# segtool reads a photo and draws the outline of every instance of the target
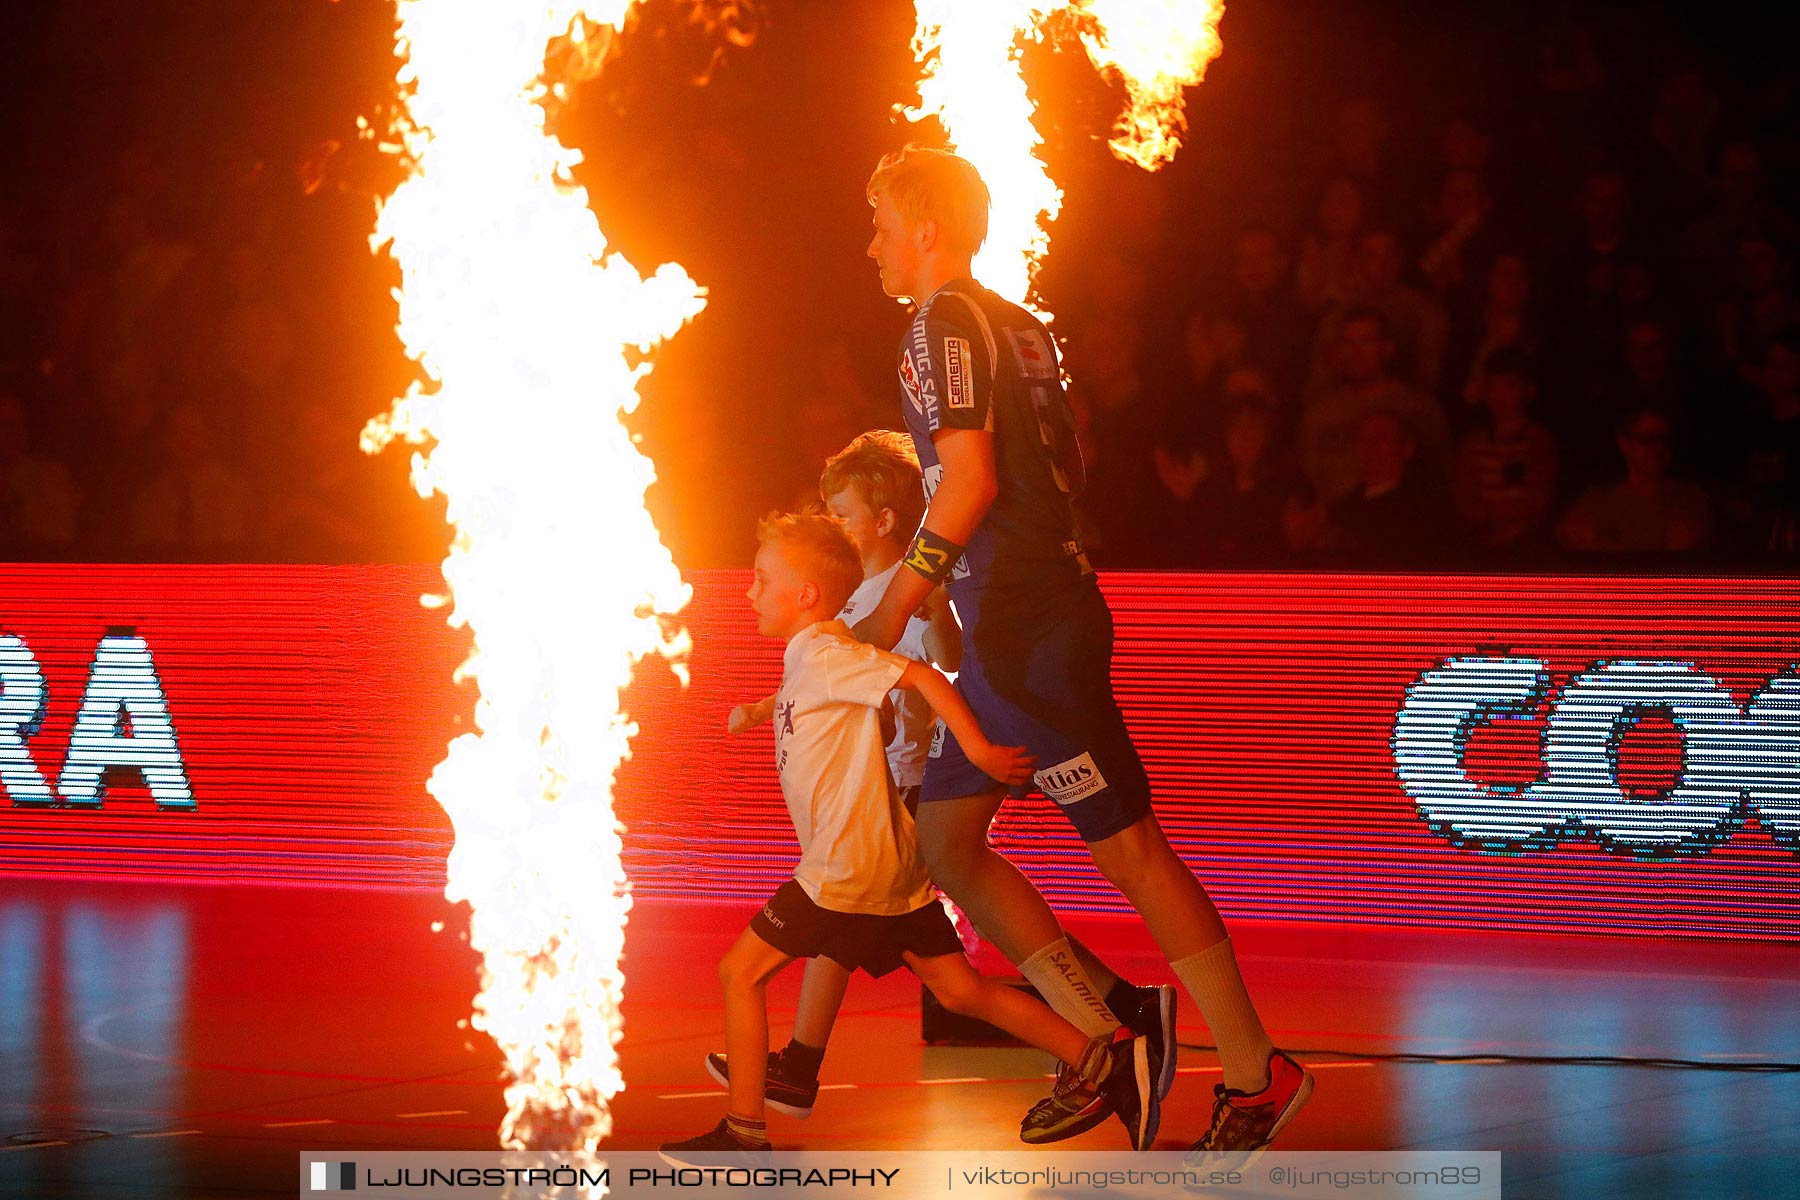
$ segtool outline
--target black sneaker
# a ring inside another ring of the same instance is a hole
[[[1105,1074],[1099,1079],[1084,1078],[1079,1065],[1063,1064],[1052,1094],[1034,1105],[1021,1123],[1021,1140],[1029,1144],[1044,1144],[1076,1136],[1103,1122],[1108,1115],[1118,1115],[1131,1137],[1134,1150],[1144,1148],[1154,1136],[1159,1107],[1150,1082],[1146,1046],[1121,1026],[1110,1043],[1095,1039],[1108,1059]]]
[[[817,1079],[806,1080],[797,1076],[785,1060],[785,1048],[781,1051],[769,1051],[765,1077],[765,1102],[768,1107],[789,1116],[804,1119],[813,1111],[819,1086]],[[730,1088],[726,1054],[714,1052],[706,1056],[706,1070],[720,1086]]]
[[[1149,1039],[1129,1035],[1130,1031],[1122,1027],[1109,1047],[1114,1060],[1112,1070],[1103,1083],[1103,1090],[1110,1100],[1112,1109],[1126,1128],[1134,1150],[1145,1151],[1151,1148],[1160,1124],[1160,1095],[1156,1089],[1156,1075],[1152,1068]]]
[[[763,1167],[771,1164],[771,1147],[766,1143],[759,1147],[748,1147],[731,1132],[726,1121],[722,1118],[716,1127],[709,1132],[685,1140],[663,1144],[659,1151],[662,1158],[673,1165],[742,1167]]]
[[[1310,1097],[1314,1084],[1313,1076],[1287,1055],[1276,1050],[1269,1059],[1270,1082],[1258,1093],[1247,1093],[1216,1085],[1212,1124],[1207,1134],[1190,1150],[1184,1165],[1197,1168],[1209,1166],[1216,1156],[1258,1152],[1267,1147]]]
[[[1107,997],[1115,1016],[1138,1037],[1146,1041],[1158,1098],[1167,1097],[1176,1076],[1178,1049],[1176,1026],[1177,989],[1170,985],[1126,986],[1125,994]]]

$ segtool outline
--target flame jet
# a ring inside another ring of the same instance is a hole
[[[1062,4],[1039,0],[917,0],[913,52],[921,67],[920,103],[905,113],[911,121],[938,117],[952,148],[976,165],[992,196],[989,238],[973,264],[978,280],[1013,302],[1030,305],[1036,270],[1049,245],[1048,225],[1060,211],[1062,195],[1037,152],[1043,141],[1032,122],[1036,108],[1021,73],[1024,44],[1059,28],[1080,42],[1099,71],[1124,83],[1127,102],[1108,143],[1116,156],[1152,172],[1173,158],[1186,131],[1182,89],[1200,81],[1207,66],[1223,50],[1217,29],[1223,10],[1223,0],[1076,0]]]
[[[563,96],[563,80],[546,80],[546,49],[579,64],[620,30],[632,1],[400,0],[397,6],[398,77],[405,102],[388,137],[411,172],[380,208],[372,243],[400,265],[398,334],[425,377],[363,431],[371,453],[396,438],[418,445],[411,478],[420,494],[442,493],[455,534],[443,567],[451,625],[470,629],[474,649],[457,676],[478,683],[473,732],[455,738],[427,785],[455,825],[446,896],[471,905],[469,938],[484,960],[472,1021],[502,1049],[507,1073],[504,1146],[593,1150],[612,1130],[607,1101],[624,1087],[618,1064],[623,938],[629,900],[610,788],[635,729],[619,702],[635,663],[651,653],[668,656],[679,674],[686,641],[670,622],[690,596],[642,503],[654,472],[620,422],[636,408],[645,354],[703,308],[703,291],[677,266],[664,264],[646,278],[610,248],[572,172],[580,156],[547,133],[545,101]]]

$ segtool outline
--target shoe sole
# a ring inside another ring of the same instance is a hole
[[[1133,1065],[1140,1099],[1138,1127],[1135,1132],[1133,1149],[1140,1151],[1149,1150],[1160,1127],[1160,1095],[1156,1089],[1157,1080],[1151,1078],[1149,1067],[1148,1048],[1143,1038],[1134,1039]],[[1165,1050],[1165,1063],[1170,1057]]]
[[[1314,1089],[1314,1076],[1302,1068],[1302,1079],[1293,1096],[1277,1118],[1265,1140],[1259,1145],[1247,1151],[1218,1151],[1210,1153],[1231,1158],[1236,1169],[1245,1170],[1254,1165],[1267,1151],[1275,1139],[1309,1099]],[[1184,1167],[1199,1168],[1206,1164],[1184,1159]]]
[[[1268,1137],[1259,1151],[1267,1148],[1310,1098],[1314,1088],[1314,1076],[1309,1072],[1302,1069],[1302,1079],[1293,1096],[1283,1110],[1270,1130]]]
[[[788,1116],[800,1119],[808,1118],[813,1110],[812,1104],[803,1107],[774,1098],[767,1094],[767,1088],[765,1083],[765,1106]],[[729,1091],[729,1081],[728,1074],[717,1069],[709,1054],[704,1063],[709,1075],[719,1086]]]
[[[1177,1002],[1176,988],[1161,984],[1158,988],[1158,1017],[1163,1039],[1163,1061],[1160,1075],[1156,1083],[1156,1094],[1159,1099],[1166,1097],[1172,1088],[1177,1072],[1178,1047],[1176,1014]]]
[[[760,1153],[720,1150],[677,1152],[659,1149],[657,1153],[661,1159],[672,1166],[705,1168],[738,1167],[764,1168],[772,1165],[772,1150]]]

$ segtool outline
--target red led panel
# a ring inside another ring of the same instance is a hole
[[[1228,914],[1282,919],[1800,939],[1800,595],[1786,581],[1116,573],[1103,581],[1118,622],[1115,683],[1155,785],[1164,828]],[[0,569],[0,632],[27,644],[44,677],[48,711],[25,745],[49,787],[60,780],[77,713],[107,632],[134,631],[153,658],[194,800],[191,810],[160,804],[137,770],[112,768],[100,808],[0,806],[0,873],[123,875],[376,886],[437,886],[451,832],[422,785],[471,700],[448,681],[461,644],[416,598],[436,582],[432,568],[226,567]],[[741,572],[701,572],[686,620],[695,638],[689,689],[647,664],[628,701],[643,730],[618,783],[629,871],[644,894],[764,897],[783,879],[796,851],[776,784],[767,729],[735,738],[723,730],[730,705],[774,688],[780,648],[754,635]],[[993,837],[1062,908],[1120,908],[1053,805],[1035,796],[1006,805]]]
[[[99,808],[22,806],[15,787],[0,810],[0,873],[155,878],[188,881],[413,885],[441,883],[450,825],[421,787],[452,733],[460,699],[449,681],[463,643],[418,601],[439,579],[432,567],[210,566],[9,566],[0,567],[0,632],[29,648],[47,692],[42,723],[26,740],[32,762],[50,787],[57,787],[99,646],[109,631],[134,631],[147,647],[161,685],[194,801],[192,809],[160,807],[139,773],[113,770]],[[14,698],[14,676],[6,673],[0,711]]]

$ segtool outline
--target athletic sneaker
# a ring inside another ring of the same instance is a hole
[[[1178,1048],[1176,1028],[1177,989],[1171,985],[1127,986],[1108,996],[1108,1003],[1116,1018],[1146,1042],[1158,1098],[1167,1097],[1176,1076]]]
[[[1033,1145],[1059,1141],[1087,1131],[1115,1114],[1126,1127],[1134,1149],[1146,1149],[1153,1139],[1160,1116],[1160,1104],[1154,1090],[1145,1043],[1121,1026],[1108,1041],[1098,1036],[1090,1045],[1090,1053],[1105,1055],[1105,1072],[1098,1080],[1084,1075],[1079,1064],[1063,1064],[1052,1094],[1030,1109],[1021,1125],[1021,1140]]]
[[[716,1127],[709,1132],[685,1140],[663,1144],[660,1148],[661,1158],[675,1165],[745,1167],[769,1166],[771,1162],[771,1147],[766,1143],[758,1147],[747,1146],[731,1132],[726,1121],[722,1118]]]
[[[789,1116],[803,1119],[811,1115],[819,1088],[817,1079],[803,1079],[787,1061],[784,1049],[769,1052],[765,1077],[765,1102],[768,1107]],[[713,1079],[723,1087],[730,1088],[726,1054],[714,1052],[706,1056],[706,1068]]]
[[[1186,1159],[1187,1167],[1207,1167],[1213,1156],[1259,1151],[1266,1147],[1309,1099],[1315,1078],[1285,1053],[1272,1052],[1269,1062],[1270,1082],[1259,1092],[1247,1093],[1216,1085],[1212,1124],[1207,1134],[1192,1148]]]

